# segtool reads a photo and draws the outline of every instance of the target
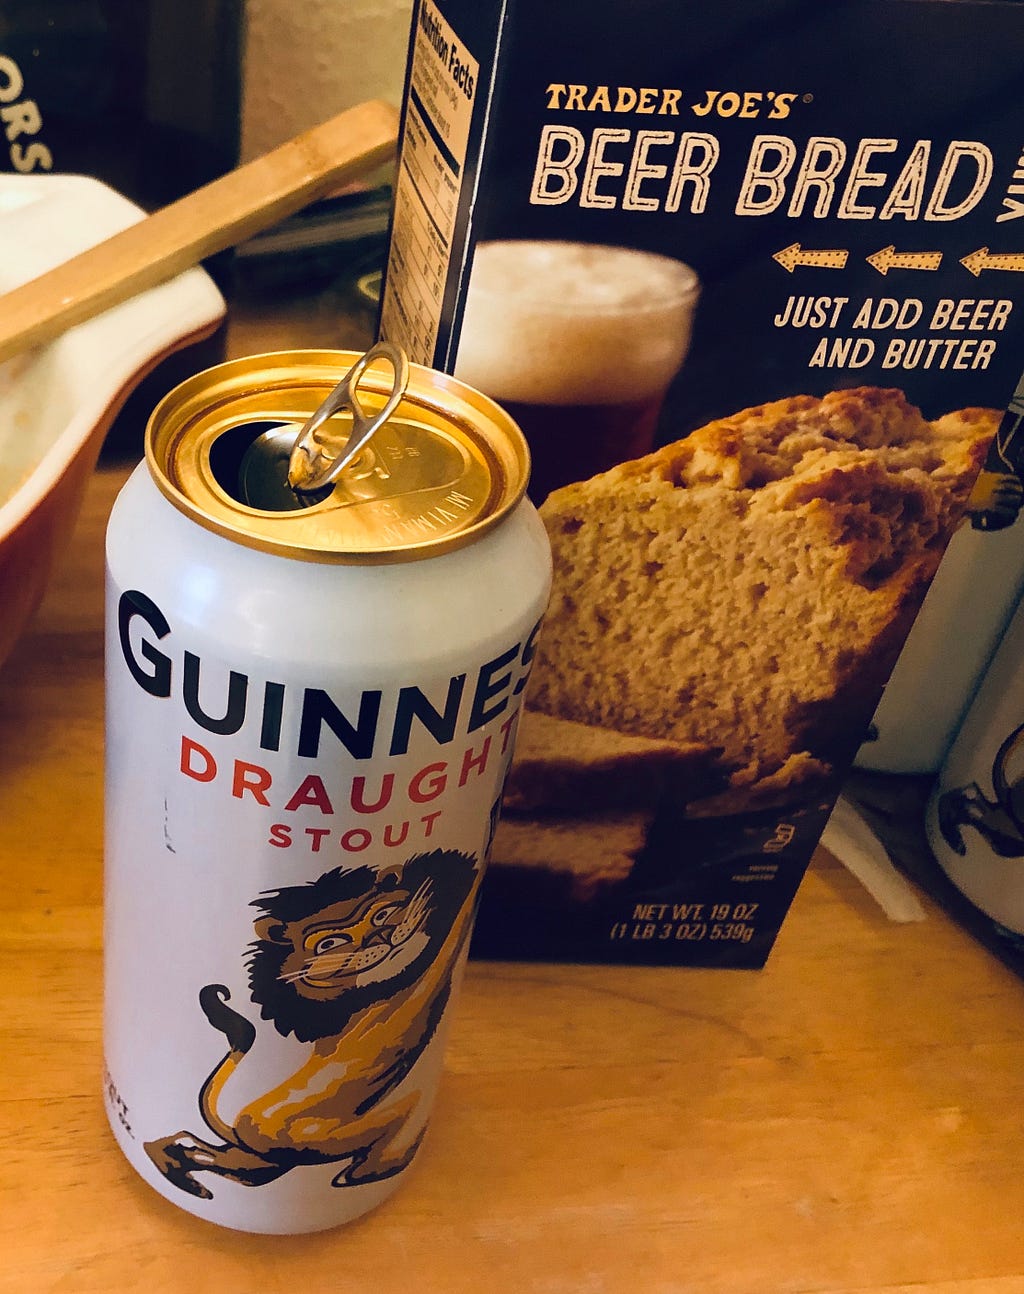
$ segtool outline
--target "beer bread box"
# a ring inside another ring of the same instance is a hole
[[[533,455],[532,491],[553,544],[554,590],[526,694],[474,942],[476,956],[756,967],[764,963],[947,543],[959,525],[1024,363],[1024,10],[1018,4],[879,0],[804,7],[773,0],[706,5],[607,0],[581,7],[540,0],[415,0],[394,211],[380,322],[382,336],[499,400],[524,427]]]

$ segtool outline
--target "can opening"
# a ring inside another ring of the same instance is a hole
[[[257,510],[282,512],[299,511],[310,508],[329,496],[334,488],[330,484],[314,491],[296,491],[289,485],[288,478],[290,456],[300,430],[300,424],[274,421],[258,421],[236,425],[219,434],[209,447],[210,470],[218,485],[235,501]]]
[[[396,385],[373,368],[355,396],[324,416],[324,390],[335,395],[338,372],[353,373],[359,357],[344,351],[299,351],[246,357],[194,376],[163,398],[147,427],[146,458],[153,480],[171,504],[206,528],[253,548],[318,562],[386,564],[417,560],[470,544],[499,523],[523,498],[529,462],[527,447],[517,427],[498,405],[456,380],[413,365],[409,384],[392,416],[382,417]],[[313,423],[312,456],[325,459],[331,480],[292,471],[303,435]]]

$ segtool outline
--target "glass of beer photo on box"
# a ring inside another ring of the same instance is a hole
[[[662,402],[687,353],[699,286],[693,269],[669,258],[630,249],[584,244],[513,240],[476,246],[455,375],[498,399],[520,425],[531,447],[531,496],[539,505],[553,489],[652,450]]]

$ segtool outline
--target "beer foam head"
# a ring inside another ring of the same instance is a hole
[[[620,247],[562,242],[504,241],[479,244],[475,251],[455,369],[456,376],[496,399],[548,405],[625,403],[663,393],[688,351],[698,280],[691,267],[667,257]]]

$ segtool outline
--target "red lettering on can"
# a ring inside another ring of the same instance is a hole
[[[180,766],[181,772],[197,781],[204,782],[213,781],[217,773],[217,766],[213,754],[198,743],[182,735]],[[194,757],[201,759],[203,763],[199,768],[194,765]]]
[[[269,807],[270,801],[266,793],[272,782],[272,775],[266,768],[237,759],[234,763],[232,794],[234,798],[241,799],[246,791],[250,792],[259,804]]]
[[[310,806],[318,808],[325,815],[333,814],[334,810],[322,780],[319,775],[309,774],[302,782],[294,794],[285,806],[285,811],[294,811],[303,806]]]

